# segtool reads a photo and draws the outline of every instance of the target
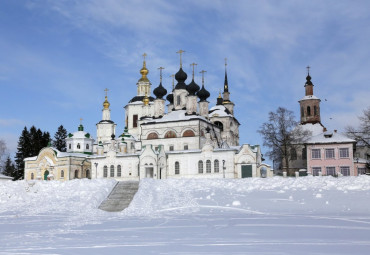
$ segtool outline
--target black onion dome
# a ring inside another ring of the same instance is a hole
[[[153,90],[153,92],[157,99],[161,99],[167,94],[167,90],[162,86],[162,83],[160,83],[158,87]]]
[[[175,85],[175,89],[186,89],[186,87],[185,80],[187,79],[187,75],[183,70],[181,67],[178,72],[175,74],[175,78],[177,81],[178,82],[176,86]]]
[[[189,92],[189,95],[195,95],[199,90],[200,88],[195,82],[193,78],[191,82],[187,87],[187,91]]]
[[[210,94],[204,87],[204,85],[202,85],[201,91],[200,89],[197,93],[197,95],[201,102],[203,101],[207,101],[206,100],[210,95]]]
[[[168,94],[166,98],[170,103],[171,104],[173,104],[173,99],[174,101],[173,94],[174,93],[169,93],[171,94]]]
[[[311,81],[311,76],[308,74],[306,78],[306,82],[305,85],[313,85],[313,83]]]

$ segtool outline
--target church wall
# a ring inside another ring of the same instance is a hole
[[[111,179],[113,178],[117,180],[138,180],[139,177],[138,172],[139,159],[138,155],[130,155],[126,156],[106,157],[92,158],[91,161],[92,174],[92,178],[106,178]],[[114,166],[114,176],[112,177],[110,173],[111,166]],[[104,166],[107,166],[107,177],[104,177]],[[122,166],[121,167],[121,176],[118,176],[118,165]],[[99,163],[97,167],[95,167],[95,163]]]
[[[168,171],[167,172],[169,178],[223,178],[223,160],[225,160],[225,178],[234,178],[234,151],[222,151],[206,152],[198,151],[200,152],[178,153],[168,153],[167,167]],[[219,171],[217,174],[214,170],[214,163],[216,159],[219,161]],[[180,174],[175,174],[175,162],[179,162],[180,168]],[[207,169],[206,164],[207,160],[211,160],[211,173],[207,173]],[[203,162],[203,173],[199,173],[198,164],[200,160]]]

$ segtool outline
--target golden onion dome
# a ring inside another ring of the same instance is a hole
[[[149,71],[146,67],[146,63],[144,59],[143,66],[140,70],[140,74],[143,76],[139,79],[139,83],[140,81],[149,82],[148,78],[147,77],[147,73],[148,75]]]
[[[103,104],[104,109],[109,109],[110,104],[107,99],[107,96],[105,96],[105,100]]]
[[[144,105],[148,105],[150,100],[149,99],[146,93],[143,99],[143,101]]]

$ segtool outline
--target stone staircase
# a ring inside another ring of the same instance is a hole
[[[100,204],[99,209],[110,212],[118,212],[123,210],[128,207],[134,196],[138,190],[139,186],[139,182],[137,181],[119,181],[112,190],[111,192],[105,200]]]

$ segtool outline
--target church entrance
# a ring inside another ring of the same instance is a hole
[[[145,170],[146,168],[146,173],[145,177],[148,178],[153,178],[153,167],[146,167]]]
[[[252,165],[242,165],[241,168],[241,177],[244,178],[252,177]]]
[[[49,171],[47,170],[45,170],[44,175],[44,180],[48,180]]]

